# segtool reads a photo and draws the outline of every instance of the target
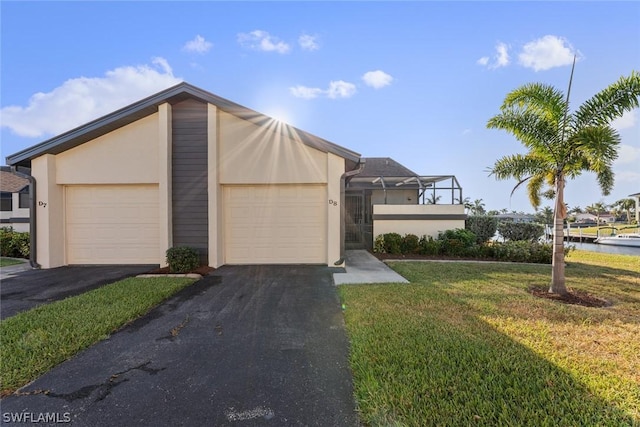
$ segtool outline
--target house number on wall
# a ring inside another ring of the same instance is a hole
[[[40,201],[39,200],[38,205],[44,207],[42,208],[46,208],[47,204],[46,202]]]
[[[329,205],[336,206],[338,205],[338,202],[332,199],[329,199]]]

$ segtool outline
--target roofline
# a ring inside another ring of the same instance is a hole
[[[6,157],[7,165],[27,165],[31,160],[44,154],[58,154],[109,132],[155,113],[158,106],[165,102],[176,103],[189,98],[195,98],[214,105],[224,111],[259,125],[274,119],[263,114],[218,96],[185,82],[176,85],[80,126]],[[360,158],[360,154],[289,125],[282,127],[281,132],[300,140],[304,144],[324,152],[330,152],[351,161],[358,162]]]

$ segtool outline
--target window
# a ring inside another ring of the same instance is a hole
[[[19,193],[19,208],[29,208],[30,206],[29,199],[29,195],[28,191],[24,192]]]
[[[12,193],[6,192],[1,192],[0,195],[0,211],[11,211],[13,210],[12,203]]]

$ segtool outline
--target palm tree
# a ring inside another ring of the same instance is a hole
[[[610,124],[615,119],[640,105],[640,73],[634,71],[627,77],[623,77],[582,104],[573,113],[569,113],[569,100],[574,69],[572,68],[567,95],[550,85],[539,83],[526,84],[508,93],[501,107],[501,112],[488,121],[488,128],[505,130],[513,135],[528,149],[528,153],[505,156],[497,160],[489,173],[499,180],[515,178],[517,183],[512,192],[526,182],[530,201],[535,209],[539,206],[542,194],[550,187],[554,190],[555,205],[554,210],[554,235],[551,285],[549,293],[567,294],[564,270],[564,250],[563,225],[566,214],[564,199],[565,181],[581,175],[583,171],[594,172],[603,194],[609,194],[615,181],[611,163],[617,158],[620,135]]]
[[[596,221],[597,225],[600,225],[600,214],[605,213],[606,213],[606,206],[603,202],[599,202],[593,204],[586,207],[585,210],[589,213],[596,216]]]
[[[483,215],[486,213],[485,208],[485,204],[483,203],[483,199],[475,199],[470,209],[471,209],[474,215]]]
[[[435,193],[432,194],[425,198],[426,204],[437,204],[438,202],[441,198],[442,197],[438,195],[437,197]]]
[[[631,219],[631,210],[635,209],[635,200],[630,198],[625,198],[627,199],[621,199],[615,202],[613,205],[621,210],[625,211],[627,222],[628,223],[630,223]]]

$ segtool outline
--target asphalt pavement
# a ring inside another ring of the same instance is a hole
[[[338,270],[326,267],[286,265],[282,266],[224,266],[179,293],[141,318],[57,367],[1,402],[3,422],[24,413],[33,420],[46,414],[54,421],[70,421],[72,425],[87,426],[357,426],[358,422],[352,392],[352,382],[348,359],[348,343],[339,299],[331,275]]]

